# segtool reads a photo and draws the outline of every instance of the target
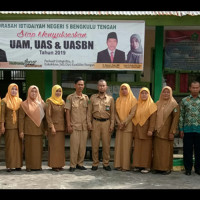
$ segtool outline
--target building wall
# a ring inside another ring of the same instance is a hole
[[[45,20],[51,19],[80,20],[144,20],[146,27],[145,44],[144,71],[141,77],[140,81],[145,82],[152,82],[152,88],[154,89],[153,81],[155,81],[153,75],[152,77],[153,71],[152,67],[153,61],[153,48],[157,49],[160,43],[155,46],[155,28],[159,26],[165,29],[169,29],[168,28],[176,30],[177,29],[198,29],[200,26],[200,17],[199,13],[196,14],[182,15],[177,11],[177,15],[169,14],[162,14],[162,12],[153,15],[149,14],[138,14],[134,15],[106,14],[99,14],[95,15],[87,14],[78,15],[70,14],[72,15],[48,14],[47,13],[39,14],[34,13],[28,14],[27,13],[21,14],[15,14],[17,13],[9,14],[4,14],[0,13],[0,20],[12,20],[10,21],[19,20],[40,20],[44,19]],[[27,87],[35,83],[39,86],[43,97],[44,98],[49,96],[51,91],[50,89],[53,84],[60,82],[60,77],[56,75],[59,73],[53,71],[47,72],[43,72],[39,71],[37,72],[28,71],[26,81],[27,79]],[[156,74],[155,79],[163,75],[159,73],[160,75]],[[162,84],[160,80],[158,85]],[[179,85],[178,81],[176,84]],[[161,65],[157,67],[162,67]],[[50,78],[53,77],[53,80]],[[153,92],[157,90],[155,89]]]
[[[148,30],[148,28],[145,32],[145,39],[144,56],[144,70],[142,78],[141,76],[141,81],[148,82],[152,81],[151,80],[151,75],[152,59],[153,54],[152,56],[152,50],[155,46],[155,30]]]
[[[26,86],[28,91],[28,88],[32,85],[36,85],[38,87],[42,98],[44,99],[45,95],[44,79],[44,71],[40,70],[26,70]]]

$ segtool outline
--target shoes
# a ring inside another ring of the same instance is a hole
[[[185,173],[185,175],[191,175],[191,171],[190,170],[186,170]]]
[[[169,170],[162,172],[162,175],[167,175],[171,173],[171,171]]]
[[[11,172],[12,170],[13,169],[9,168],[8,167],[7,172]],[[15,168],[16,171],[21,171],[21,168]]]
[[[135,168],[131,169],[135,172],[141,171],[140,170],[140,168],[133,167]]]
[[[11,172],[12,171],[9,167],[7,170],[7,172]]]
[[[30,168],[26,168],[27,173],[28,172],[31,172],[31,169]]]
[[[123,169],[121,167],[118,167],[114,168],[114,170],[121,171]]]
[[[59,172],[59,168],[52,168],[53,171]]]
[[[82,170],[86,170],[88,169],[83,166],[77,165],[76,164],[76,168]]]
[[[200,170],[195,170],[195,173],[199,175],[200,175]]]
[[[103,166],[103,170],[104,169],[107,171],[111,171],[111,169],[109,165],[107,166]]]
[[[92,166],[91,170],[96,171],[98,168],[98,166]]]
[[[33,171],[42,171],[42,168],[38,169],[30,169]]]
[[[153,174],[157,174],[158,172],[158,170],[152,170],[151,173]]]
[[[74,172],[76,168],[70,167],[69,170],[70,172]]]
[[[150,170],[148,169],[142,169],[140,172],[144,174],[146,174],[150,172]]]

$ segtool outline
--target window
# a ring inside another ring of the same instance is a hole
[[[2,71],[0,71],[0,80],[4,80],[4,72]]]
[[[25,72],[26,71],[11,71],[11,80],[25,80],[25,76],[26,78],[25,74],[26,75]]]
[[[15,70],[10,71],[6,70],[2,71],[4,70],[0,70],[0,80],[24,80],[26,79],[26,75],[25,71]]]

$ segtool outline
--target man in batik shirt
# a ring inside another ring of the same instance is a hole
[[[193,164],[193,150],[194,148],[194,153],[195,161],[194,165],[195,173],[199,174],[200,176],[200,93],[199,95],[200,89],[200,83],[196,81],[193,81],[190,86],[189,89],[191,94],[187,97],[183,98],[180,104],[180,116],[179,123],[180,137],[183,138],[183,157],[185,170],[185,174],[187,175],[191,175],[191,172]]]

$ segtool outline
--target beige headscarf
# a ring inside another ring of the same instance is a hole
[[[133,94],[129,85],[130,84],[124,83],[120,86],[119,96],[116,101],[116,110],[121,121],[125,120],[129,114],[131,109],[137,102],[137,100]],[[122,86],[125,86],[126,87],[128,91],[128,95],[127,96],[123,96],[121,90]]]
[[[138,104],[135,116],[134,116],[133,120],[132,120],[135,126],[138,124],[141,126],[143,126],[148,118],[157,110],[157,106],[153,101],[150,95],[150,92],[148,88],[144,87],[142,88],[141,89],[139,93]],[[148,99],[145,101],[144,102],[141,98],[141,92],[143,91],[147,91],[149,95],[148,94]]]
[[[39,127],[44,116],[44,111],[43,106],[44,108],[44,102],[41,97],[38,87],[34,85],[33,85],[29,87],[28,92],[27,99],[21,103],[21,105],[24,111],[31,119],[36,125],[37,126]],[[34,88],[36,88],[37,92],[37,96],[35,100],[32,100],[30,97],[31,90]]]
[[[157,113],[156,122],[155,131],[156,129],[158,133],[159,132],[163,126],[168,117],[173,110],[178,105],[176,101],[173,97],[172,95],[172,91],[171,87],[167,86],[166,86],[162,89],[159,100],[156,102],[158,109]],[[167,101],[162,98],[162,94],[165,89],[168,89],[170,92],[170,97],[168,101],[167,99]]]
[[[2,99],[6,104],[9,109],[13,110],[13,124],[15,124],[17,120],[16,110],[18,110],[22,101],[21,97],[20,99],[19,96],[18,85],[14,83],[10,84],[8,87],[8,91],[5,97],[5,98]],[[11,91],[14,86],[17,88],[17,92],[16,96],[12,96],[11,94]]]

